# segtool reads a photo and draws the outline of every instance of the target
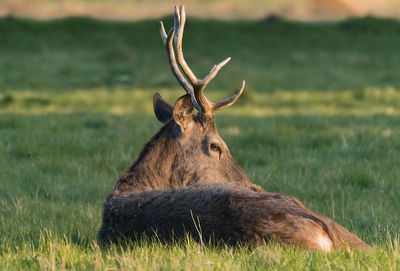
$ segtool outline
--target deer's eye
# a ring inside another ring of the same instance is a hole
[[[221,154],[221,149],[217,144],[213,143],[211,143],[210,146],[210,150],[215,151],[213,152],[218,152],[220,156]]]

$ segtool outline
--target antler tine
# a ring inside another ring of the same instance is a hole
[[[200,84],[203,85],[203,88],[216,76],[220,69],[228,63],[231,59],[231,57],[228,57],[228,58],[218,64],[213,66],[213,67],[209,73],[204,79],[200,80]]]
[[[167,35],[162,21],[159,21],[160,25],[160,33],[164,46],[167,44]]]
[[[243,91],[245,86],[245,81],[243,81],[242,85],[233,96],[222,101],[215,103],[212,102],[207,99],[204,94],[204,89],[212,79],[216,76],[220,69],[228,63],[232,59],[229,57],[213,67],[207,76],[203,79],[199,81],[199,88],[194,88],[194,92],[196,96],[196,99],[200,105],[203,109],[202,114],[205,115],[212,115],[214,111],[228,107],[234,103],[239,98]]]
[[[186,20],[186,16],[185,9],[183,5],[182,4],[179,8],[175,6],[174,26],[176,31],[175,41],[175,45],[176,49],[178,62],[184,73],[187,77],[193,86],[197,86],[199,83],[199,81],[190,68],[186,62],[183,55],[182,47],[182,43],[184,28]]]
[[[168,57],[171,69],[178,81],[185,90],[188,95],[190,93],[193,106],[200,112],[201,108],[197,101],[196,101],[193,88],[182,74],[179,69],[176,61],[175,54],[173,48],[173,39],[175,31],[174,27],[173,29],[172,27],[167,36],[164,26],[161,20],[160,23],[160,34],[167,52]]]
[[[237,90],[235,94],[229,98],[226,99],[222,101],[215,103],[213,103],[213,111],[214,111],[225,108],[230,106],[234,103],[236,102],[243,92],[245,85],[245,81],[243,80],[241,87]]]

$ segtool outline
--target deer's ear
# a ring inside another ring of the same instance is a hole
[[[193,112],[194,108],[191,100],[191,96],[188,94],[181,96],[176,102],[173,109],[173,117],[176,123],[180,126],[182,130],[186,129],[189,123],[193,122]]]
[[[173,110],[172,106],[167,103],[161,96],[159,93],[156,93],[153,98],[153,109],[156,116],[159,121],[164,124],[169,121],[172,117],[172,114]]]

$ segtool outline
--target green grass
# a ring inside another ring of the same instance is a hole
[[[205,92],[214,101],[232,93],[244,78],[247,82],[246,92],[235,106],[217,113],[217,123],[221,134],[238,162],[253,181],[269,191],[291,194],[316,211],[328,216],[357,234],[374,247],[370,252],[339,251],[327,254],[282,247],[278,244],[262,245],[255,248],[202,247],[188,239],[173,245],[163,245],[150,241],[124,247],[98,248],[95,237],[101,221],[102,202],[118,178],[136,158],[143,144],[161,127],[153,115],[151,97],[158,90],[172,103],[182,93],[171,73],[158,34],[158,22],[115,23],[78,19],[43,22],[8,18],[0,20],[0,270],[31,269],[167,269],[196,269],[347,270],[351,269],[396,270],[400,268],[399,227],[400,185],[399,179],[400,129],[399,121],[400,83],[400,22],[370,18],[331,24],[298,24],[272,20],[256,22],[228,22],[189,20],[184,40],[185,56],[197,75],[205,75],[213,64],[228,56],[234,57]]]

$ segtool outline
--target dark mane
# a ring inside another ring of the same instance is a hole
[[[166,124],[162,126],[160,130],[146,143],[145,144],[143,148],[140,152],[139,156],[132,165],[127,172],[127,173],[133,171],[136,167],[138,163],[151,153],[153,153],[154,152],[156,148],[160,148],[160,144],[157,143],[164,137],[168,137],[167,136],[171,137],[173,136],[171,132],[174,121],[171,118]]]

